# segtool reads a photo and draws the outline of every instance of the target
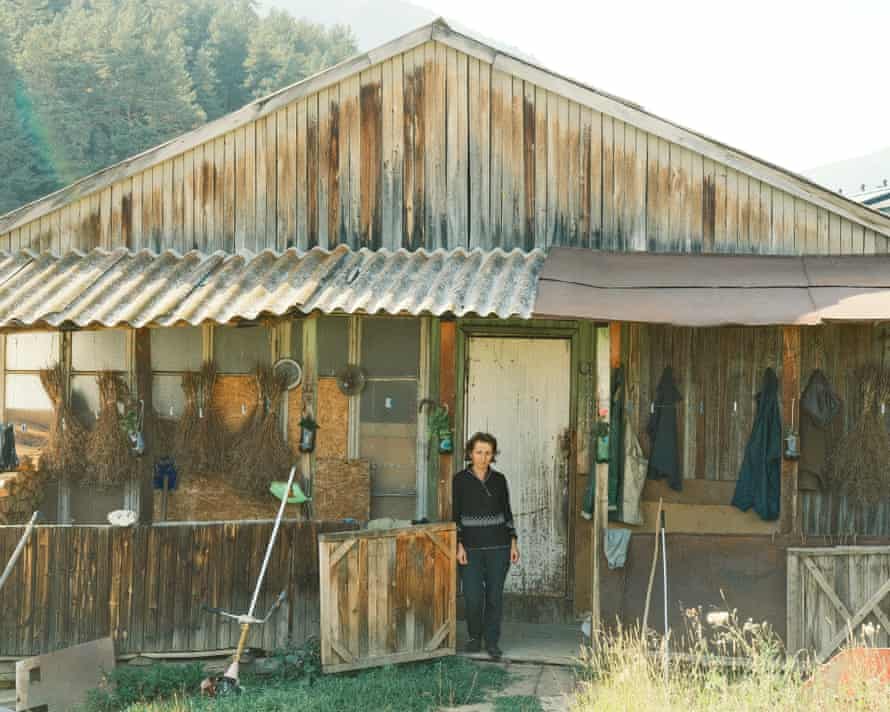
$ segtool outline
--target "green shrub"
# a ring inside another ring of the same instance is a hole
[[[86,703],[81,708],[83,712],[118,712],[126,709],[133,704],[173,698],[197,692],[205,675],[203,667],[199,662],[184,665],[170,664],[155,664],[147,667],[125,666],[118,667],[106,675],[99,687],[89,692]]]

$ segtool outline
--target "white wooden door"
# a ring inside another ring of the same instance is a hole
[[[471,337],[468,344],[466,431],[467,437],[478,431],[490,432],[498,439],[500,454],[494,467],[507,476],[521,553],[521,564],[513,567],[507,580],[506,591],[521,594],[563,596],[566,592],[568,509],[568,476],[566,455],[560,449],[559,437],[570,424],[570,343],[569,339]]]

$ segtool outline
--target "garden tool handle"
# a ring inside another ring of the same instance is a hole
[[[245,649],[250,627],[248,623],[243,623],[241,626],[241,631],[235,654],[233,660],[233,664],[238,664]]]

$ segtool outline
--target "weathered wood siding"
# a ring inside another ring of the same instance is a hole
[[[456,647],[457,542],[455,525],[449,522],[401,529],[323,535],[319,537],[321,616],[321,651],[323,670],[331,672],[452,655]]]
[[[869,364],[890,367],[890,345],[886,327],[869,325],[830,325],[801,328],[801,388],[804,389],[813,371],[818,368],[824,372],[830,384],[843,402],[841,417],[843,431],[850,431],[862,411],[861,394],[856,372],[859,367]],[[800,502],[803,533],[809,536],[825,535],[836,536],[890,536],[890,502],[863,504],[834,492],[801,492]],[[890,430],[890,403],[887,403],[885,418]]]
[[[681,467],[686,479],[736,480],[757,407],[755,397],[761,387],[764,369],[771,366],[781,379],[781,329],[777,327],[758,328],[752,327],[695,328],[652,325],[624,325],[622,337],[622,356],[627,372],[627,407],[630,421],[646,447],[645,430],[656,395],[657,386],[665,367],[671,366],[683,399],[678,406],[677,415]]]
[[[788,548],[787,553],[787,647],[789,651],[813,650],[822,663],[851,638],[860,645],[882,648],[888,647],[890,578],[890,548],[875,546],[855,546],[827,548]],[[863,626],[872,628],[873,635],[864,634]]]
[[[37,527],[0,596],[0,656],[30,656],[106,636],[113,636],[117,653],[203,651],[234,648],[238,641],[238,626],[201,610],[202,603],[240,613],[247,610],[272,528],[272,521],[138,527],[122,529],[106,527]],[[319,632],[319,604],[317,544],[319,532],[349,529],[347,525],[286,522],[281,527],[258,606],[261,612],[268,608],[281,590],[287,590],[287,601],[266,624],[251,630],[250,645],[269,649],[283,646],[290,639],[301,641]],[[22,527],[0,527],[0,560],[7,561],[22,534]]]
[[[347,245],[368,248],[521,247],[564,245],[621,250],[766,253],[886,253],[888,238],[737,170],[509,72],[509,68],[432,41],[386,59],[233,130],[67,204],[0,236],[0,249],[85,249],[123,245],[131,248],[227,250]]]

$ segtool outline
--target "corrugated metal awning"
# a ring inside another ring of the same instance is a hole
[[[318,248],[303,253],[293,249],[280,253],[239,254],[190,252],[184,255],[170,251],[162,253],[94,250],[88,253],[74,251],[61,256],[35,252],[0,253],[0,327],[58,326],[131,326],[218,323],[297,311],[442,315],[447,314],[529,318],[533,311],[537,278],[546,256],[544,252],[462,250],[425,252],[352,250],[342,245],[330,251]]]
[[[692,326],[747,325],[808,325],[831,321],[890,321],[890,255],[814,256],[721,255],[614,253],[568,248],[552,248],[539,280],[534,316],[670,324]]]

